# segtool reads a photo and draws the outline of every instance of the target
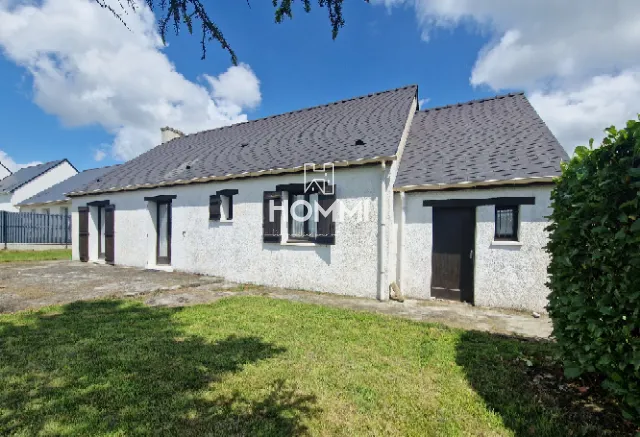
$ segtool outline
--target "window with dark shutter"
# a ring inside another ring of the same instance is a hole
[[[335,245],[335,226],[334,213],[332,209],[335,202],[335,194],[330,195],[318,194],[318,220],[315,241],[319,244]]]
[[[79,253],[80,261],[85,262],[89,261],[89,247],[88,243],[89,235],[89,207],[78,207],[79,221]]]
[[[495,233],[494,240],[499,241],[518,241],[518,206],[495,206]]]
[[[263,242],[274,242],[279,243],[281,240],[281,217],[282,195],[280,191],[265,191],[263,197]]]
[[[216,221],[220,221],[221,217],[221,196],[217,195],[211,195],[209,201],[209,220]]]
[[[222,190],[218,190],[215,195],[210,196],[210,205],[209,210],[210,220],[215,221],[232,221],[233,217],[233,196],[240,192],[236,189],[224,189]]]
[[[105,241],[105,262],[109,264],[115,264],[115,205],[108,205],[104,208],[105,210],[105,227],[104,231]]]

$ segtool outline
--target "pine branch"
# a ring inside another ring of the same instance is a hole
[[[153,12],[156,6],[160,9],[162,18],[158,21],[158,31],[164,44],[166,44],[167,27],[172,24],[175,35],[179,35],[181,25],[186,25],[189,34],[193,34],[193,24],[194,18],[199,20],[202,33],[201,41],[202,59],[206,59],[207,42],[216,41],[230,54],[232,63],[237,66],[238,60],[235,53],[219,28],[210,18],[201,0],[143,0]],[[336,39],[340,30],[345,24],[342,13],[342,5],[344,0],[318,0],[318,6],[327,8],[332,31],[332,38]],[[275,23],[282,23],[285,17],[293,18],[292,6],[295,0],[271,0],[275,11]],[[104,0],[95,0],[98,5],[109,11],[128,29],[129,28],[122,14],[127,15],[127,10],[121,0],[117,0],[121,10],[116,10]],[[136,11],[138,7],[136,0],[126,0],[126,4],[131,10]],[[305,12],[309,13],[311,9],[311,0],[301,0]],[[251,8],[250,1],[246,0],[249,8]],[[365,0],[369,4],[369,0]]]

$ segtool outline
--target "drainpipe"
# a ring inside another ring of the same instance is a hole
[[[381,189],[379,198],[378,215],[379,228],[378,239],[379,277],[377,299],[383,301],[388,300],[389,296],[387,276],[387,256],[388,252],[387,239],[387,214],[386,199],[387,195],[386,176],[386,162],[382,160],[381,165],[382,174],[381,181]]]
[[[400,202],[401,214],[398,226],[397,256],[397,271],[396,275],[397,279],[397,284],[402,291],[404,285],[403,282],[403,275],[404,253],[404,225],[406,221],[406,205],[405,192],[400,192]]]

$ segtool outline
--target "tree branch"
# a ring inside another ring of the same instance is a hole
[[[158,22],[158,31],[164,44],[166,44],[167,26],[172,23],[175,35],[179,34],[182,24],[186,25],[189,34],[193,34],[193,22],[194,18],[200,21],[202,33],[201,41],[202,59],[206,58],[207,42],[212,41],[218,41],[224,49],[230,54],[232,64],[237,65],[238,60],[235,53],[219,28],[210,18],[201,0],[144,0],[148,6],[153,12],[156,6],[160,9],[162,18]],[[318,0],[318,6],[327,8],[332,31],[332,38],[336,39],[340,30],[345,24],[342,13],[342,5],[344,0]],[[272,4],[275,9],[275,23],[282,23],[285,17],[293,18],[292,6],[295,0],[272,0]],[[112,13],[126,28],[130,30],[122,14],[127,15],[127,10],[121,0],[117,0],[121,11],[115,9],[104,0],[95,0],[98,5]],[[309,13],[311,9],[311,0],[301,0],[305,12]],[[126,0],[126,4],[131,10],[136,11],[138,6],[135,0]],[[247,0],[247,6],[251,8],[249,0]],[[365,0],[369,4],[369,0]]]

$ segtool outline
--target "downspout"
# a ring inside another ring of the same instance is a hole
[[[406,204],[405,193],[401,191],[400,196],[400,200],[401,216],[398,225],[397,257],[397,271],[396,275],[397,279],[397,283],[401,291],[404,287],[403,278],[404,250],[404,226],[406,219]]]
[[[378,248],[379,270],[378,291],[377,296],[378,300],[383,301],[388,300],[389,296],[387,276],[388,263],[387,262],[387,252],[388,248],[387,243],[387,214],[386,199],[387,195],[386,176],[387,170],[385,161],[381,161],[381,166],[382,174],[379,200],[378,215],[379,230],[378,235]]]

